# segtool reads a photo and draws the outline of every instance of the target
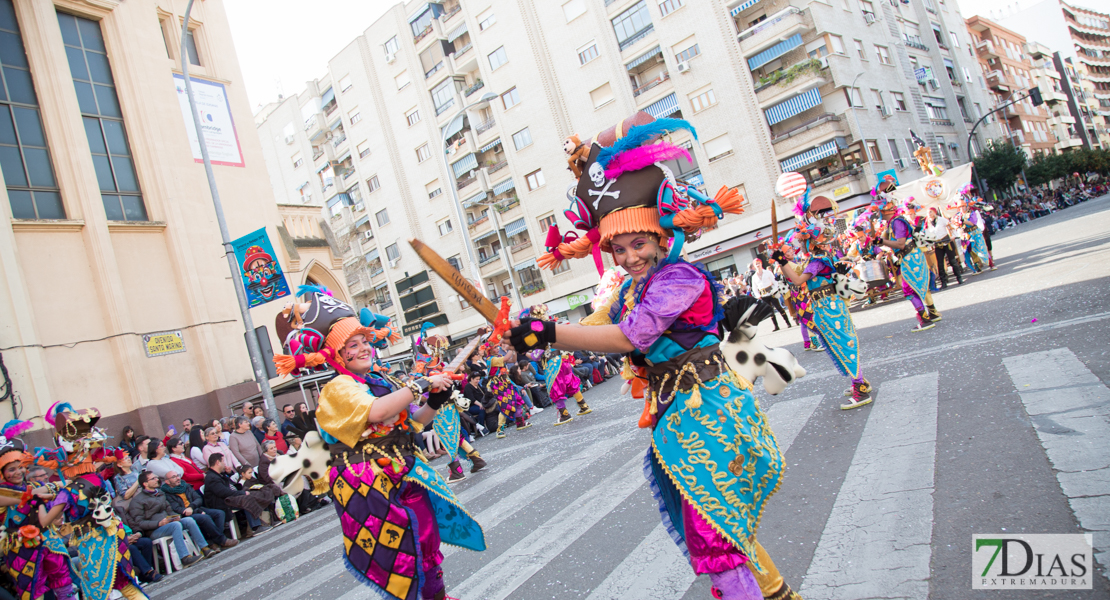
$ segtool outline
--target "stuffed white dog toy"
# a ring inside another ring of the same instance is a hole
[[[834,285],[837,295],[846,300],[850,300],[853,298],[860,299],[867,296],[868,284],[857,277],[836,273],[834,276]]]
[[[807,373],[788,350],[781,348],[768,348],[757,340],[758,324],[770,315],[773,309],[765,303],[747,296],[738,296],[730,299],[725,305],[725,317],[721,322],[728,336],[720,344],[720,348],[729,367],[742,377],[751,382],[762,376],[764,389],[773,396],[781,393],[788,385]]]

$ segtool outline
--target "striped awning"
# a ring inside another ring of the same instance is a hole
[[[448,139],[452,137],[462,130],[467,121],[467,117],[465,113],[457,116],[442,129],[444,139]]]
[[[376,290],[380,290],[388,286],[388,281],[382,281],[384,282],[375,285],[374,288]]]
[[[650,50],[636,58],[626,65],[626,69],[630,70],[642,64],[657,55],[661,55],[661,47],[657,45]]]
[[[753,71],[779,57],[791,50],[803,44],[801,33],[797,33],[789,38],[759,53],[748,60],[749,68]]]
[[[506,225],[505,226],[505,231],[507,236],[513,236],[526,231],[527,229],[525,218],[520,218]]]
[[[481,192],[468,198],[461,203],[464,208],[468,208],[484,200],[487,196],[487,192]]]
[[[667,117],[673,114],[679,110],[676,93],[673,93],[646,107],[644,110],[646,112],[656,119]]]
[[[335,100],[335,93],[334,88],[328,88],[324,93],[321,98],[321,105],[326,105],[331,102]]]
[[[756,4],[761,0],[747,0],[740,5],[733,9],[730,13],[731,18],[736,16],[748,8]]]
[[[822,98],[818,88],[814,88],[775,105],[765,110],[765,115],[769,126],[773,125],[801,113],[822,103]]]
[[[519,272],[529,268],[536,268],[537,262],[536,258],[533,258],[526,261],[515,266],[514,269]]]
[[[477,168],[478,163],[477,158],[473,153],[469,153],[460,160],[452,164],[452,169],[456,178],[460,178],[468,172]]]
[[[458,27],[450,32],[447,37],[448,42],[453,42],[459,37],[468,31],[467,25],[464,20],[463,24]]]
[[[498,136],[498,138],[491,142],[485,145],[480,148],[480,152],[485,152],[501,144],[501,140]]]
[[[355,223],[355,229],[363,225],[369,225],[369,215],[365,215],[358,219]]]
[[[795,171],[799,168],[813,163],[814,162],[832,155],[837,152],[837,145],[835,139],[828,142],[806,152],[792,157],[786,160],[781,161],[780,165],[783,172]]]
[[[474,238],[474,242],[477,243],[482,240],[483,240],[492,236],[497,236],[497,230],[495,229],[486,232]]]
[[[373,260],[378,260],[379,256],[379,250],[375,248],[366,254],[365,256],[367,263],[375,261]]]
[[[515,184],[511,178],[510,179],[500,182],[492,186],[492,190],[494,195],[499,195],[508,191],[515,188]]]

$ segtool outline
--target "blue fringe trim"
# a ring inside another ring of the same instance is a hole
[[[601,149],[596,160],[604,168],[608,168],[609,163],[617,156],[624,152],[641,146],[650,139],[663,134],[683,129],[690,131],[694,138],[698,139],[696,131],[690,123],[682,119],[659,119],[650,123],[633,127],[619,140],[615,142],[612,146]]]
[[[679,548],[689,563],[690,555],[683,536],[674,525],[662,495],[662,491],[658,483],[654,473],[652,449],[649,447],[644,458],[644,475],[648,482],[653,497],[659,505],[660,518],[667,532]]]
[[[318,293],[326,295],[330,295],[329,291],[326,287],[318,285],[302,285],[298,287],[295,295],[299,297],[313,293]]]

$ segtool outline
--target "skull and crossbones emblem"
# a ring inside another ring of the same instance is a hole
[[[588,192],[591,197],[594,197],[593,206],[596,211],[599,207],[599,203],[603,197],[610,196],[615,200],[619,198],[620,191],[609,191],[610,187],[616,182],[616,179],[605,179],[604,171],[599,163],[595,162],[589,166],[588,173],[594,187],[601,188],[600,190],[592,189]]]

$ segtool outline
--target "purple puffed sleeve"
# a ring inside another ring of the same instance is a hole
[[[910,237],[910,228],[907,222],[900,219],[895,219],[891,224],[894,239],[904,239]]]
[[[831,270],[828,266],[821,261],[817,260],[810,260],[807,264],[803,272],[809,274],[813,277],[822,276],[826,275],[826,272]]]
[[[650,347],[663,333],[667,331],[678,317],[690,308],[706,289],[706,277],[693,266],[685,263],[676,263],[664,267],[654,278],[640,301],[618,325],[634,347],[642,352],[647,352]]]

